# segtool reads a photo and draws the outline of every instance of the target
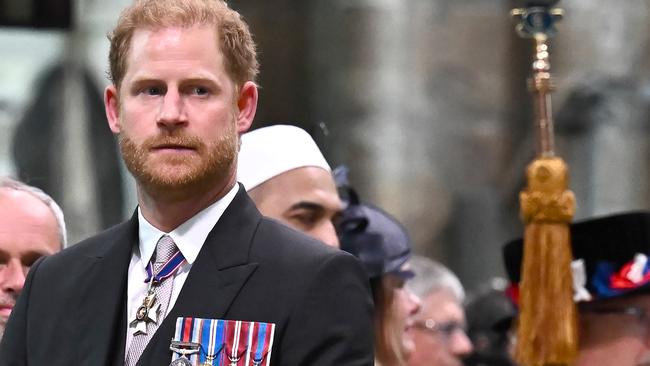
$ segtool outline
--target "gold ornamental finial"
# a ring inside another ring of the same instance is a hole
[[[576,310],[573,298],[570,264],[572,259],[569,226],[575,210],[575,197],[568,187],[568,167],[564,161],[555,155],[551,94],[555,87],[551,74],[550,55],[548,41],[556,33],[555,24],[563,15],[563,11],[555,6],[559,0],[523,0],[522,6],[510,11],[518,22],[516,29],[520,36],[534,40],[535,52],[528,86],[534,100],[537,149],[537,158],[527,167],[527,186],[520,194],[520,215],[525,224],[524,241],[524,256],[522,265],[519,301],[519,312],[515,358],[520,366],[569,366],[574,364],[577,354],[577,333]]]
[[[539,156],[554,156],[554,138],[552,114],[551,93],[555,88],[550,72],[551,68],[548,40],[557,33],[555,26],[556,22],[562,19],[564,13],[562,9],[554,7],[559,0],[537,1],[531,0],[522,2],[523,6],[512,10],[511,14],[518,22],[516,29],[518,34],[523,38],[532,38],[535,42],[535,54],[532,69],[533,73],[528,82],[528,86],[535,99],[535,112],[537,132],[537,152]]]

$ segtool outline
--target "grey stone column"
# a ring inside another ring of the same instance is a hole
[[[418,44],[413,23],[420,21],[413,14],[414,2],[398,0],[368,1],[341,1],[314,1],[312,9],[311,64],[313,77],[311,87],[313,113],[330,126],[332,144],[328,145],[330,160],[351,166],[351,179],[364,198],[386,209],[407,225],[417,244],[427,242],[439,227],[448,206],[436,168],[430,161],[432,149],[435,145],[435,109],[426,96],[427,78],[421,73],[422,67],[418,65]]]
[[[650,84],[643,80],[638,80],[628,77],[585,81],[572,90],[558,114],[559,133],[565,146],[571,169],[572,186],[578,201],[577,218],[606,214],[619,211],[648,208],[650,201],[650,194],[647,183],[650,173],[647,160],[650,156],[648,134],[650,125],[647,117],[650,105]]]
[[[628,0],[618,6],[606,0],[578,0],[560,2],[568,14],[560,26],[560,34],[554,42],[557,50],[554,65],[558,87],[556,105],[560,106],[558,117],[558,131],[561,136],[559,148],[565,152],[570,164],[572,187],[577,197],[577,219],[620,211],[650,207],[650,194],[647,183],[650,174],[648,166],[648,87],[649,55],[647,51],[650,38],[650,3],[644,0]]]
[[[508,36],[513,29],[505,2],[428,0],[396,1],[312,1],[311,74],[312,111],[333,127],[329,155],[331,160],[351,166],[351,179],[366,199],[383,207],[405,223],[413,237],[417,252],[432,256],[452,266],[470,286],[501,270],[500,255],[500,172],[506,127],[503,122],[509,74]]]

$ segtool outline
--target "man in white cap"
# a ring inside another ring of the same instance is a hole
[[[339,248],[339,243],[332,220],[340,214],[342,206],[329,165],[314,141],[306,131],[298,127],[286,125],[276,125],[258,129],[242,135],[238,164],[238,179],[244,186],[262,214],[280,221],[329,245]]]

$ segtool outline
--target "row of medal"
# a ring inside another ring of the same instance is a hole
[[[179,317],[176,322],[176,328],[174,338],[170,345],[170,349],[173,353],[171,366],[270,366],[271,352],[275,328],[275,324],[271,323],[199,318]]]

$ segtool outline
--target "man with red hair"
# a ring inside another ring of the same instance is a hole
[[[356,258],[263,217],[236,178],[240,135],[249,129],[256,112],[258,94],[255,79],[258,68],[254,43],[245,21],[222,0],[140,0],[123,12],[111,36],[110,63],[112,84],[105,89],[104,99],[109,128],[117,135],[124,162],[136,181],[139,206],[131,219],[56,255],[35,263],[26,281],[25,288],[8,323],[5,337],[0,345],[0,365],[198,365],[372,365],[372,307],[366,276]]]

